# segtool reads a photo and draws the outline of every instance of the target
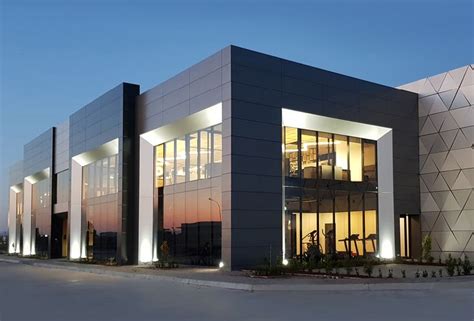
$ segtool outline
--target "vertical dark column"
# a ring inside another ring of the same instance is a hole
[[[51,157],[49,178],[50,180],[50,216],[49,221],[48,254],[48,258],[51,258],[51,240],[53,236],[52,216],[54,215],[54,206],[56,198],[57,193],[57,189],[55,175],[55,153],[56,127],[52,127],[51,134]]]
[[[137,237],[138,231],[138,211],[134,210],[139,205],[135,204],[138,199],[136,191],[138,172],[138,140],[136,132],[136,119],[135,100],[139,93],[139,86],[125,83],[123,85],[123,103],[122,136],[119,140],[119,182],[118,186],[119,190],[118,196],[119,214],[119,232],[117,236],[117,262],[120,264],[134,263],[137,259],[138,245]]]

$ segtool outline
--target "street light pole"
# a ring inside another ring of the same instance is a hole
[[[215,200],[213,198],[209,197],[208,200],[215,203],[218,207],[219,213],[221,223],[222,225],[222,216],[221,207],[219,203]]]

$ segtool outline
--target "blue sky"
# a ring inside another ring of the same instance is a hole
[[[140,84],[143,92],[229,44],[233,44],[337,72],[388,85],[395,86],[474,62],[473,55],[473,5],[471,0],[388,0],[264,1],[252,0],[232,1],[187,1],[53,0],[0,0],[1,39],[0,128],[0,231],[6,227],[7,193],[6,168],[22,157],[23,145],[48,128],[64,120],[73,112],[107,90],[124,81]]]

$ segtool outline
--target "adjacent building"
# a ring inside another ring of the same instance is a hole
[[[420,184],[420,166],[428,158],[424,138],[418,136],[429,113],[421,115],[422,98],[409,85],[403,90],[372,83],[233,46],[229,46],[150,90],[141,93],[138,85],[123,83],[79,110],[63,123],[50,129],[26,145],[22,162],[12,168],[10,181],[9,252],[51,258],[64,257],[122,264],[148,263],[167,259],[187,264],[219,265],[235,269],[261,264],[266,258],[278,259],[301,258],[316,249],[323,253],[341,256],[375,255],[385,258],[420,255],[421,231],[435,234],[425,224],[427,186]],[[460,126],[464,139],[472,141],[472,130],[462,128],[472,126],[472,104],[463,118],[471,118],[470,125]],[[466,207],[464,230],[472,235],[472,213]],[[459,156],[472,168],[472,146]],[[470,187],[463,186],[466,202],[471,204],[472,180]],[[472,251],[472,240],[467,242],[464,252]],[[471,65],[464,68],[473,75]],[[441,247],[436,252],[452,251]],[[423,169],[421,182],[425,182]]]
[[[474,114],[473,110],[474,100],[474,78],[473,65],[468,65],[457,69],[410,83],[399,88],[418,93],[419,97],[419,140],[420,174],[421,226],[423,236],[430,235],[432,239],[432,255],[436,258],[445,258],[449,253],[455,256],[466,255],[473,258],[474,252],[474,149]]]

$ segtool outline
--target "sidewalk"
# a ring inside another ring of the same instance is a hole
[[[244,272],[237,271],[229,272],[220,270],[216,268],[194,267],[183,267],[168,270],[156,269],[146,266],[110,266],[76,263],[65,260],[43,260],[0,255],[0,262],[15,264],[22,264],[44,268],[65,270],[98,274],[115,277],[133,278],[175,282],[197,286],[214,287],[228,289],[250,291],[371,291],[394,290],[435,290],[455,288],[465,288],[474,289],[474,276],[408,279],[394,278],[377,278],[365,279],[345,277],[341,279],[329,279],[313,276],[291,276],[276,278],[251,278]],[[384,269],[393,268],[393,265]],[[414,270],[417,267],[409,267]]]

